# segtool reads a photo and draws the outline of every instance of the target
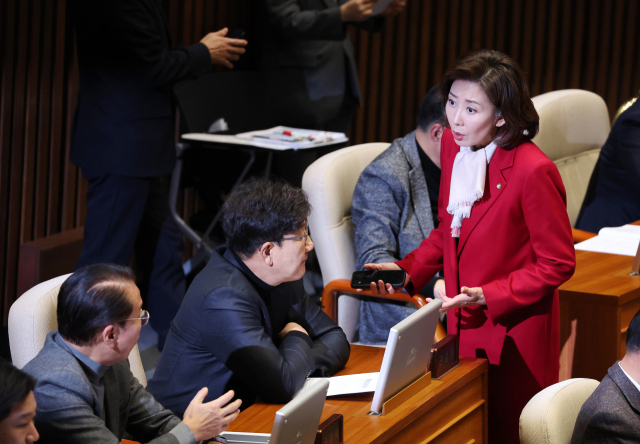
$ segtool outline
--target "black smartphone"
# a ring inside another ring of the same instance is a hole
[[[230,33],[225,37],[235,39],[240,39],[244,37],[245,35],[245,31],[240,28],[237,28]]]
[[[406,272],[403,270],[365,270],[361,271],[355,271],[352,276],[351,287],[357,289],[370,289],[370,283],[373,282],[377,283],[380,279],[386,284],[391,284],[392,288],[397,289],[403,288],[406,277]]]

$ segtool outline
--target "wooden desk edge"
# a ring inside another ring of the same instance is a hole
[[[386,416],[375,416],[369,417],[392,422],[389,427],[373,438],[372,442],[383,442],[389,439],[448,397],[476,378],[488,372],[488,360],[479,358],[460,357],[461,365],[439,380],[435,380],[404,404]],[[270,431],[257,426],[251,428],[251,423],[259,422],[263,424],[269,423],[259,416],[272,415],[283,405],[275,405],[256,404],[243,412],[239,418],[231,424],[229,430],[266,433]],[[345,418],[345,439],[348,432],[348,422],[361,417],[347,414]],[[328,411],[324,408],[321,421],[326,419],[332,413],[337,411]],[[410,401],[419,396],[429,398],[422,402]],[[363,405],[372,402],[368,399]],[[337,375],[347,374],[339,371]],[[438,393],[430,393],[437,389]],[[331,402],[329,398],[326,402]],[[486,377],[483,384],[487,381]]]
[[[484,373],[488,373],[488,360],[480,358],[461,357],[460,360],[461,365],[454,369],[447,375],[439,380],[432,380],[432,384],[447,383],[440,391],[426,401],[409,412],[405,412],[406,408],[401,406],[385,418],[391,419],[402,414],[403,416],[388,429],[376,438],[372,443],[381,442],[386,442],[403,429],[430,410],[435,406],[473,380]],[[430,385],[421,391],[417,396],[421,395],[423,396],[434,390],[435,385]],[[457,377],[460,372],[464,372],[461,377]],[[468,370],[469,365],[475,366]],[[484,402],[488,402],[487,398]],[[450,382],[450,379],[455,379]]]

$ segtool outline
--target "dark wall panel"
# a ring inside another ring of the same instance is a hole
[[[422,97],[459,55],[474,49],[491,48],[506,52],[521,65],[528,79],[532,95],[558,89],[579,88],[595,92],[604,98],[612,115],[622,102],[637,94],[640,84],[640,33],[637,29],[638,2],[634,0],[448,0],[409,0],[406,13],[386,23],[384,33],[374,34],[350,29],[357,50],[364,105],[356,114],[349,135],[352,143],[392,140],[414,129],[416,111]],[[5,0],[0,3],[0,54],[2,65],[0,82],[0,255],[0,317],[5,323],[9,307],[16,297],[18,251],[21,243],[81,226],[86,216],[86,183],[69,160],[70,135],[78,85],[73,26],[66,14],[73,0]],[[197,41],[206,33],[227,26],[232,30],[240,26],[250,35],[248,14],[254,0],[160,0],[167,13],[170,32],[177,43],[190,44]],[[201,206],[193,191],[186,191],[182,197],[182,214],[187,217]]]

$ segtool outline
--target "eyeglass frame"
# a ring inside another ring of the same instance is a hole
[[[281,241],[285,240],[289,240],[304,239],[304,243],[306,246],[307,240],[308,237],[310,239],[308,223],[305,223],[305,228],[306,234],[298,236],[294,236],[290,237],[282,238]]]
[[[142,327],[146,326],[149,322],[150,317],[150,313],[146,310],[142,310],[141,312],[141,316],[139,317],[126,319],[123,321],[136,320],[141,320],[141,327]]]

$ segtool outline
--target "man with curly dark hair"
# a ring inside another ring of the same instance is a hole
[[[304,191],[283,182],[264,179],[253,179],[235,188],[225,202],[223,224],[227,245],[216,250],[205,268],[194,280],[171,327],[161,359],[148,388],[156,398],[179,416],[199,386],[207,386],[212,399],[231,388],[243,402],[241,409],[250,406],[258,396],[264,402],[283,403],[289,402],[309,374],[328,376],[343,368],[349,358],[350,348],[344,333],[304,292],[302,278],[308,253],[314,248],[308,233],[306,221],[311,209]]]

